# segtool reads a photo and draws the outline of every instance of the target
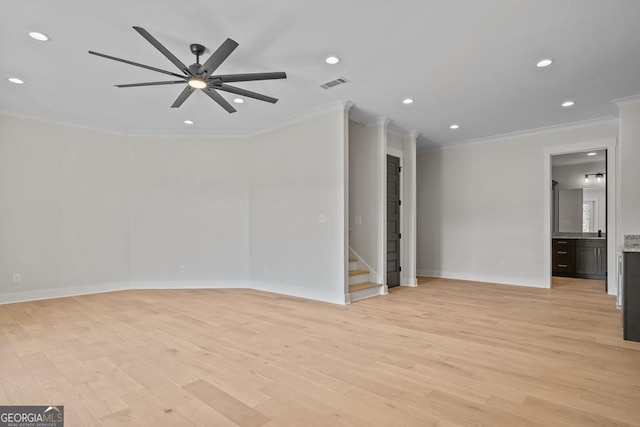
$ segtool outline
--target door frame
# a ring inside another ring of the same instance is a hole
[[[542,251],[543,255],[542,270],[543,285],[547,288],[551,288],[551,248],[552,236],[551,201],[549,195],[549,187],[552,178],[551,169],[551,155],[600,150],[607,149],[607,273],[607,294],[612,295],[617,295],[618,287],[618,276],[617,253],[619,204],[617,198],[617,188],[618,172],[617,163],[618,155],[616,138],[611,138],[564,145],[559,145],[545,148],[543,163],[543,220],[543,246]]]

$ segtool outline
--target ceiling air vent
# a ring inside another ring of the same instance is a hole
[[[333,80],[325,83],[320,86],[321,87],[325,89],[329,89],[336,86],[342,84],[350,82],[346,79],[347,78],[341,77],[338,78]]]

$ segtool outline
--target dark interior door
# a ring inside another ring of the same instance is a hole
[[[387,286],[390,288],[400,285],[400,240],[401,236],[400,231],[400,161],[398,157],[387,155],[387,255],[386,263],[387,267]]]

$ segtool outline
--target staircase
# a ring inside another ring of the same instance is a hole
[[[387,294],[384,285],[370,282],[370,272],[366,269],[361,268],[361,264],[365,264],[354,257],[348,259],[349,267],[349,287],[350,301],[352,302],[366,298]]]

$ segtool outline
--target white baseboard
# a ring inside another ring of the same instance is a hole
[[[417,278],[403,278],[401,281],[400,286],[411,287],[417,287],[418,285]]]
[[[324,292],[320,292],[314,289],[303,289],[280,284],[272,282],[263,282],[252,280],[249,285],[248,288],[255,290],[288,296],[341,305],[345,305],[348,301],[343,297],[342,288],[337,295],[328,295]]]
[[[487,275],[470,274],[466,273],[429,270],[417,270],[417,275],[425,277],[433,277],[447,279],[468,281],[497,284],[524,287],[545,288],[549,287],[540,282],[534,282],[529,278],[523,278],[507,277]]]
[[[94,284],[74,287],[61,288],[37,290],[20,292],[5,294],[0,294],[0,304],[6,304],[31,301],[67,297],[91,294],[124,290],[129,289],[129,282],[124,281],[122,282],[115,282]]]
[[[201,281],[137,281],[129,281],[104,283],[73,287],[38,290],[0,294],[0,305],[6,304],[67,297],[125,290],[164,289],[249,289],[308,299],[342,305],[350,303],[348,294],[340,298],[332,298],[318,292],[306,292],[293,288],[279,288],[272,283],[251,282],[247,280]]]
[[[200,280],[168,281],[157,280],[159,281],[130,281],[130,289],[226,289],[249,288],[249,280],[228,280],[222,281],[216,280],[212,281]]]

